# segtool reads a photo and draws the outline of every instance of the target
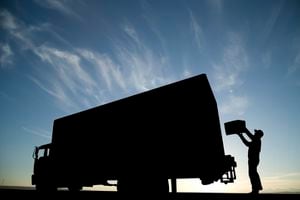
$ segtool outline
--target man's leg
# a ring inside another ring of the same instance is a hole
[[[263,189],[262,188],[261,181],[259,175],[257,171],[258,162],[251,162],[250,160],[249,165],[249,174],[250,180],[252,187],[252,193],[257,194],[260,192],[258,191]]]

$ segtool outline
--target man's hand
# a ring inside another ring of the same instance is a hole
[[[243,127],[241,131],[241,133],[246,133],[248,129],[245,127]]]

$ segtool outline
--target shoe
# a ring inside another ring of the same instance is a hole
[[[248,194],[254,195],[258,195],[259,194],[259,190],[254,190]]]

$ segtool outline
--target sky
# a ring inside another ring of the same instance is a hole
[[[51,142],[53,120],[71,114],[167,84],[203,73],[207,75],[218,104],[225,153],[234,156],[237,163],[237,180],[232,184],[215,183],[204,187],[198,179],[178,180],[178,191],[193,192],[251,192],[247,169],[247,149],[236,135],[225,136],[223,124],[228,121],[239,119],[245,120],[249,130],[262,129],[265,134],[262,140],[261,162],[258,168],[265,192],[300,192],[300,132],[300,2],[296,0],[254,0],[250,1],[242,0],[115,0],[35,0],[31,1],[1,0],[0,6],[0,185],[21,186],[30,186],[33,167],[32,151],[34,147]]]

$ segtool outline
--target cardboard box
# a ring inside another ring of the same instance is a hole
[[[243,120],[235,120],[233,121],[227,122],[223,125],[225,126],[225,131],[226,135],[236,134],[238,133],[242,133],[244,130],[246,126],[246,122]]]

